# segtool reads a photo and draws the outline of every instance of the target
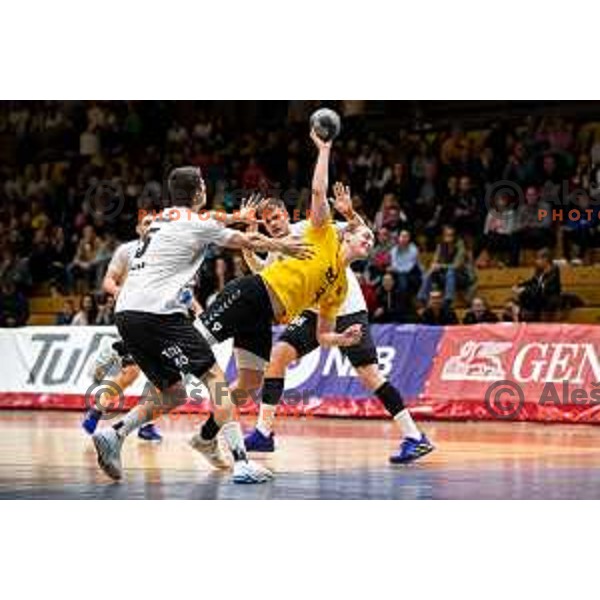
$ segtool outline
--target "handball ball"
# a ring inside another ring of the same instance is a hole
[[[341,120],[338,114],[333,110],[326,108],[322,108],[313,113],[310,119],[310,123],[311,129],[314,129],[318,137],[325,142],[331,141],[339,135],[341,128]]]

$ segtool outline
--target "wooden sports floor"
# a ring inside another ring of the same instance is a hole
[[[190,434],[196,429],[199,417],[186,415],[160,423],[165,438],[161,444],[149,444],[132,435],[125,445],[123,458],[126,475],[121,483],[112,483],[97,469],[93,446],[79,426],[81,414],[73,412],[0,411],[0,499],[336,499],[518,499],[600,498],[600,428],[582,425],[545,425],[526,423],[462,423],[434,422],[424,423],[423,427],[437,447],[436,451],[414,465],[393,467],[387,464],[387,458],[398,442],[397,430],[392,422],[337,419],[287,419],[279,422],[276,454],[257,457],[275,471],[277,479],[264,485],[244,486],[231,484],[226,473],[212,471],[187,444]]]

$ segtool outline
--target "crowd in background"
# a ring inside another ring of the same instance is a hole
[[[376,246],[369,260],[355,266],[374,322],[416,322],[447,325],[458,321],[454,307],[458,295],[471,304],[465,322],[546,318],[561,305],[560,275],[553,258],[579,264],[591,261],[593,248],[600,245],[599,220],[595,210],[600,172],[600,124],[553,117],[506,118],[475,129],[461,127],[371,130],[361,102],[335,106],[342,112],[344,130],[332,152],[331,178],[350,185],[355,207],[376,232]],[[151,102],[0,102],[0,145],[4,158],[0,167],[0,327],[25,325],[29,315],[28,300],[35,292],[58,296],[76,294],[82,298],[80,307],[67,298],[56,322],[67,324],[109,324],[113,321],[114,300],[100,293],[102,277],[116,245],[133,238],[139,210],[165,206],[165,175],[172,166],[195,164],[201,168],[207,184],[210,207],[232,211],[252,191],[281,197],[290,211],[307,209],[315,153],[307,134],[307,118],[314,104],[290,101],[285,123],[239,130],[214,112],[200,105],[182,115],[175,103]],[[515,288],[503,314],[494,314],[477,294],[477,271],[488,266],[521,265],[524,249],[538,252],[531,278]],[[207,304],[229,279],[248,271],[240,255],[214,248],[199,275],[200,302]],[[551,211],[563,207],[565,216],[557,219]],[[571,207],[579,207],[579,216],[567,218]]]

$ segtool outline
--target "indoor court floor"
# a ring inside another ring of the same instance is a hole
[[[114,484],[98,469],[92,443],[79,426],[81,415],[75,412],[41,411],[0,411],[0,499],[422,499],[527,499],[600,498],[600,428],[586,425],[548,425],[524,423],[425,422],[422,426],[438,449],[418,463],[406,466],[390,466],[386,459],[398,442],[398,432],[392,421],[306,418],[289,418],[278,421],[277,453],[255,457],[276,471],[276,478],[268,484],[248,486],[231,484],[227,473],[213,471],[186,443],[204,416],[181,415],[160,422],[165,441],[159,444],[149,444],[132,435],[125,445],[123,459],[125,474],[123,481]],[[244,419],[246,427],[252,422]]]

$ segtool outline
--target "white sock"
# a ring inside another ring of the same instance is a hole
[[[395,415],[394,420],[398,422],[402,431],[403,437],[409,437],[415,439],[420,440],[421,434],[417,427],[408,410],[406,408]]]
[[[240,424],[236,421],[229,421],[221,427],[221,433],[226,442],[228,447],[232,454],[235,461],[247,461],[247,456]]]
[[[146,405],[142,406],[137,406],[130,410],[121,421],[118,422],[114,427],[120,437],[124,438],[132,432],[142,426],[152,421],[153,411],[148,409]]]
[[[277,407],[264,403],[260,403],[259,416],[257,423],[257,428],[264,436],[269,437],[273,431],[275,416]]]

